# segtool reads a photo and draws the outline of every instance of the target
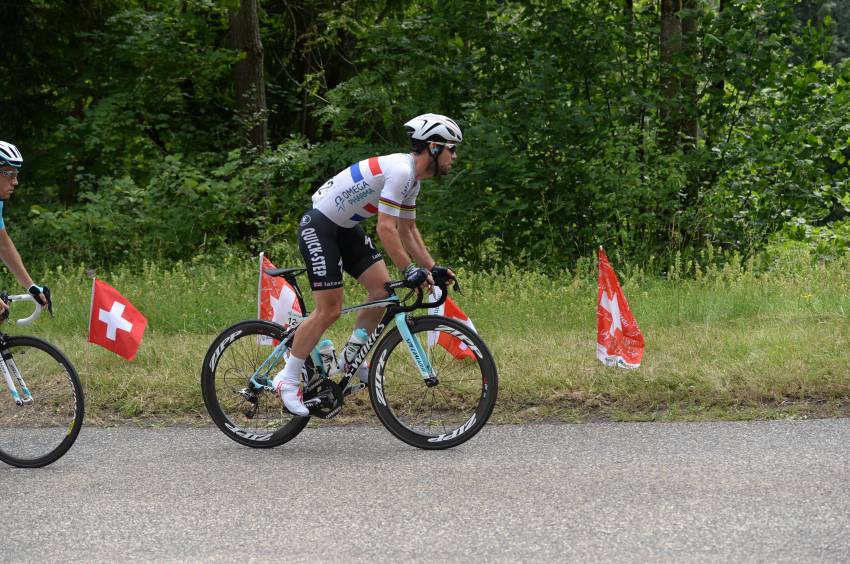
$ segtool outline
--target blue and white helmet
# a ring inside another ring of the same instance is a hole
[[[23,163],[23,159],[21,154],[17,147],[10,143],[4,141],[0,141],[0,166],[11,166],[15,168],[21,168]]]
[[[446,116],[438,114],[428,113],[417,116],[404,124],[411,138],[415,140],[430,142],[441,142],[455,144],[461,142],[463,137],[461,130],[456,122]]]

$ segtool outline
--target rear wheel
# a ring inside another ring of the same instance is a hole
[[[439,382],[431,387],[427,386],[397,328],[391,330],[378,346],[372,358],[369,381],[371,402],[379,418],[387,429],[404,442],[423,449],[444,449],[456,446],[470,439],[484,426],[495,406],[498,385],[497,370],[491,354],[479,336],[465,325],[447,318],[435,316],[409,317],[408,325],[414,339],[418,340],[427,355]]]
[[[205,357],[201,375],[202,393],[207,410],[215,423],[228,437],[241,444],[256,448],[270,448],[284,444],[299,434],[311,418],[294,416],[285,409],[277,395],[262,388],[253,388],[249,379],[272,352],[276,344],[284,338],[285,330],[277,324],[260,320],[251,320],[238,323],[223,331],[211,345]],[[278,366],[271,369],[270,379],[284,366],[282,360]],[[312,361],[308,358],[304,369],[312,373]]]
[[[43,340],[26,336],[16,336],[7,338],[8,354],[3,351],[3,361],[10,372],[21,401],[16,403],[10,391],[0,384],[0,460],[17,467],[40,467],[53,463],[67,452],[76,440],[84,419],[84,399],[83,390],[75,368],[60,350]],[[25,393],[18,379],[19,374],[30,394]]]

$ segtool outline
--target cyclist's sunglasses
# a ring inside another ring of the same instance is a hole
[[[456,144],[447,143],[439,142],[431,142],[435,144],[443,146],[452,154],[456,154]]]
[[[0,174],[9,178],[15,178],[19,175],[19,171],[14,169],[10,170],[0,169]]]

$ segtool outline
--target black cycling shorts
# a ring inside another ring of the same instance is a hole
[[[340,227],[315,208],[304,214],[300,222],[298,237],[299,248],[307,266],[308,277],[313,291],[343,287],[343,270],[356,279],[372,265],[384,259],[360,225],[350,228]]]

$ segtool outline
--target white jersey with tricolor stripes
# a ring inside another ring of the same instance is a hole
[[[313,194],[314,207],[339,226],[349,228],[374,215],[379,211],[397,217],[415,219],[415,201],[421,185],[415,180],[414,161],[412,154],[397,153],[383,156],[374,157],[357,162],[342,171],[329,180]]]

